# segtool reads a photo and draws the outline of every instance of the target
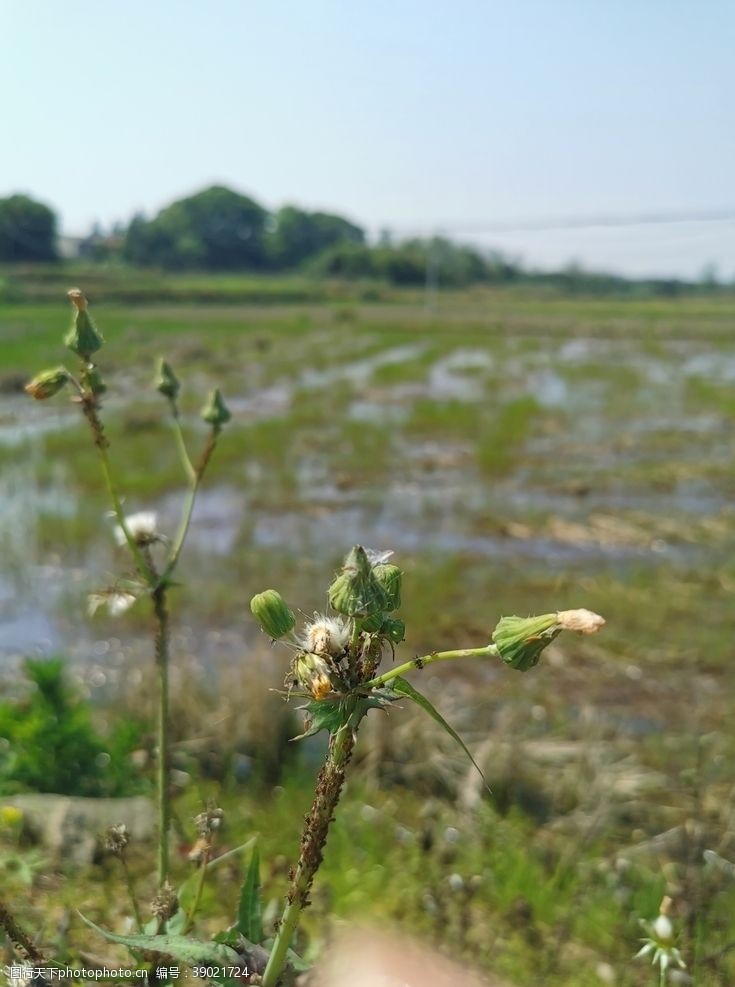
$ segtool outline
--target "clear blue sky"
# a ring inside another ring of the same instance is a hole
[[[270,2],[161,0],[2,0],[0,193],[28,191],[58,208],[65,232],[83,232],[95,220],[127,219],[135,210],[154,211],[169,200],[213,182],[229,183],[273,207],[288,201],[342,212],[373,229],[457,230],[490,221],[700,210],[735,209],[735,4],[728,0],[371,0],[274,0]],[[570,260],[637,273],[696,273],[710,260],[728,277],[735,275],[735,221],[718,224],[505,233],[481,238],[545,267]]]

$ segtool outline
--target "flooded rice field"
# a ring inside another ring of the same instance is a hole
[[[109,339],[101,358],[110,389],[104,409],[121,488],[128,510],[155,509],[162,531],[172,536],[181,504],[181,481],[168,424],[149,382],[154,358],[165,353],[185,383],[184,425],[194,445],[203,438],[197,411],[206,388],[220,384],[233,413],[197,506],[183,571],[191,584],[181,589],[180,641],[190,657],[211,671],[255,644],[246,601],[266,583],[283,586],[309,610],[324,605],[321,590],[346,549],[355,541],[394,552],[418,587],[407,614],[415,624],[407,647],[426,645],[435,608],[441,606],[441,629],[452,640],[490,630],[499,611],[547,609],[586,602],[639,631],[638,645],[676,669],[684,659],[722,666],[730,649],[726,629],[734,528],[735,341],[729,311],[620,305],[620,312],[588,302],[569,312],[505,303],[499,312],[485,305],[427,315],[411,308],[284,311],[263,315],[245,310],[100,312]],[[7,676],[25,655],[62,653],[102,678],[143,647],[144,613],[114,622],[85,613],[87,592],[112,583],[123,567],[91,445],[76,410],[63,398],[35,404],[18,391],[18,380],[62,358],[63,311],[47,307],[0,314],[0,332],[12,341],[0,393],[0,551],[0,661]],[[630,633],[611,622],[609,656],[628,665]],[[711,624],[700,639],[679,632],[707,599]]]

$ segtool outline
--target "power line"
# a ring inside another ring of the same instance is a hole
[[[677,224],[707,224],[735,222],[735,208],[725,207],[711,210],[657,212],[617,215],[604,214],[591,216],[548,218],[540,219],[464,221],[434,224],[431,228],[410,228],[383,227],[398,235],[433,236],[438,234],[451,236],[553,231],[605,227],[655,226]]]

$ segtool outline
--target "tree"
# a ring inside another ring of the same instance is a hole
[[[0,200],[0,261],[9,262],[34,261],[48,261],[57,259],[56,241],[57,231],[57,220],[55,214],[49,207],[26,196],[18,194]]]
[[[274,267],[296,267],[308,259],[338,245],[363,245],[365,240],[364,230],[347,220],[337,215],[320,212],[308,212],[293,206],[283,206],[275,215],[274,227],[270,240],[270,256]]]
[[[127,258],[136,263],[182,269],[198,267],[213,270],[232,270],[264,267],[266,260],[264,238],[266,211],[252,199],[221,186],[215,186],[163,208],[151,222],[138,215],[132,220],[126,236],[124,251]]]

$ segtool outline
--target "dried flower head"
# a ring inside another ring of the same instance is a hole
[[[105,846],[108,851],[118,856],[122,854],[129,842],[129,834],[126,826],[123,822],[109,827],[105,834]]]
[[[158,893],[154,898],[151,904],[151,912],[153,916],[163,921],[167,921],[175,915],[178,909],[178,899],[175,890],[167,880],[162,886]]]
[[[333,683],[330,674],[331,670],[329,662],[323,657],[317,654],[309,653],[303,653],[297,657],[294,667],[294,675],[299,684],[317,700],[322,700],[333,691]]]
[[[221,827],[224,817],[224,813],[222,809],[215,806],[210,806],[194,818],[195,827],[199,836],[210,836],[217,831]]]
[[[319,614],[315,614],[314,620],[307,624],[300,642],[304,651],[320,655],[328,655],[334,658],[340,658],[346,651],[350,638],[350,630],[348,622],[339,617],[334,618]]]
[[[561,629],[573,631],[587,635],[596,633],[604,627],[605,621],[603,617],[589,610],[583,608],[573,610],[561,611],[557,613],[557,621]]]

